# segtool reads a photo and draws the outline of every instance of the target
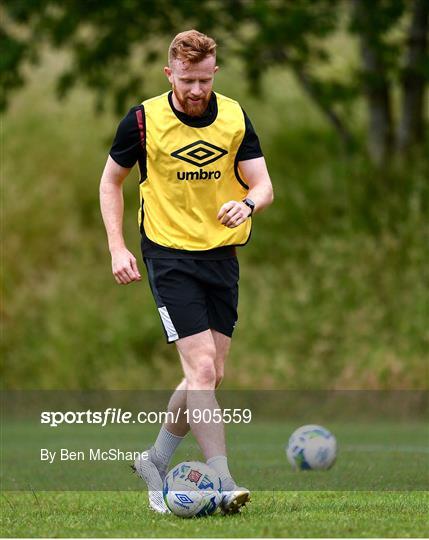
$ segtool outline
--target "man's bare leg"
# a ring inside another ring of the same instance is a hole
[[[209,387],[208,394],[213,393],[207,396],[207,390],[198,391],[200,378],[198,373],[192,373],[193,362],[189,367],[187,357],[182,354],[183,347],[177,346],[185,374],[191,372],[194,377],[196,389],[188,393],[188,382],[186,377],[180,383],[171,397],[168,406],[168,411],[173,413],[175,418],[178,411],[181,411],[176,422],[166,422],[162,427],[154,446],[149,451],[150,462],[139,466],[146,472],[142,475],[148,484],[158,485],[160,475],[153,467],[153,463],[164,478],[170,460],[181,439],[186,435],[190,428],[184,411],[187,407],[192,410],[189,406],[189,397],[198,411],[219,407],[212,388],[212,383]],[[221,434],[220,444],[213,446],[209,444],[209,450],[213,455],[207,459],[207,451],[202,448],[209,465],[213,467],[223,479],[224,489],[231,491],[226,491],[222,502],[224,512],[235,512],[249,500],[249,492],[240,488],[237,490],[228,468],[226,455],[223,423],[215,425]],[[230,348],[231,338],[214,330],[210,330],[212,341],[215,347],[214,358],[215,387],[218,387],[222,380],[224,372],[224,365]],[[151,507],[158,511],[162,511],[158,500],[160,491],[150,491],[149,496]],[[208,441],[212,441],[212,433],[202,429],[202,437],[206,437]],[[194,344],[190,347],[185,343],[185,355],[187,350],[191,351],[191,356],[195,348]],[[201,345],[197,343],[197,351],[201,352]],[[208,426],[203,422],[195,422],[198,424]],[[148,476],[152,477],[152,482],[148,481]],[[194,418],[191,412],[190,419]],[[215,454],[218,450],[221,454]]]
[[[245,488],[240,488],[236,486],[229,471],[226,454],[210,458],[207,463],[218,472],[219,476],[227,480],[223,482],[224,494],[221,504],[222,511],[227,514],[239,512],[241,508],[250,500],[250,492]],[[211,331],[216,347],[216,358],[215,362],[216,374],[216,389],[221,383],[223,378],[225,362],[230,350],[231,342],[231,338],[213,329]],[[231,487],[231,480],[235,486]]]
[[[185,437],[189,430],[189,426],[185,412],[186,408],[187,394],[187,382],[184,378],[178,386],[177,386],[168,403],[167,411],[173,413],[175,420],[177,414],[177,422],[166,421],[164,424],[165,429],[176,436]]]
[[[184,412],[187,404],[187,384],[185,378],[176,388],[170,399],[167,410],[173,413],[175,418],[178,411],[181,411],[178,417],[178,422],[167,422],[163,425],[169,432],[175,435],[183,437],[189,432],[190,427],[187,421],[187,418]],[[224,367],[230,348],[231,338],[212,329],[210,331],[215,344],[216,351],[215,360],[215,368],[216,374],[215,387],[218,388],[222,381],[224,374]],[[182,366],[184,361],[178,348]]]
[[[230,347],[230,338],[210,329],[210,334],[203,332],[189,338],[184,338],[176,342],[179,349],[187,383],[187,405],[189,412],[189,420],[191,429],[209,465],[215,469],[221,478],[224,491],[221,506],[223,513],[237,513],[250,499],[250,492],[245,488],[240,488],[236,485],[229,472],[226,454],[224,427],[224,422],[196,421],[201,418],[202,411],[209,410],[208,417],[214,418],[213,411],[220,408],[215,396],[215,388],[220,382],[223,376],[224,362]]]
[[[187,405],[187,382],[184,378],[176,388],[169,401],[167,410],[172,413],[176,421],[172,422],[169,421],[165,422],[161,429],[154,445],[149,451],[149,457],[156,465],[160,473],[161,478],[164,478],[169,464],[175,450],[180,442],[186,435],[190,429],[185,412]],[[223,377],[225,360],[229,350],[230,344],[230,338],[211,329],[212,336],[214,340],[216,348],[215,368],[216,372],[216,387],[219,385]],[[183,365],[183,359],[181,356],[181,361]]]
[[[231,338],[215,330],[211,329],[210,331],[215,344],[216,352],[215,360],[216,380],[216,388],[218,388],[223,380],[225,364],[228,356],[231,344]]]
[[[211,331],[207,330],[197,334],[180,339],[176,343],[180,355],[187,384],[187,405],[190,428],[207,460],[213,457],[226,454],[223,422],[218,423],[214,421],[213,413],[219,406],[215,396],[216,378],[216,345]]]
[[[146,451],[148,455],[146,459],[138,459],[135,463],[135,468],[138,473],[146,482],[149,488],[151,506],[155,509],[159,508],[158,499],[159,499],[157,491],[161,491],[159,485],[165,476],[171,459],[177,447],[189,431],[190,427],[188,423],[188,418],[184,411],[187,409],[187,381],[185,377],[180,383],[171,397],[169,401],[167,410],[172,413],[176,421],[172,422],[166,422],[161,428],[154,445]],[[222,355],[225,348],[219,345],[219,350],[216,356],[215,363],[220,374],[216,378],[216,383],[219,383],[223,374],[224,357]],[[183,366],[184,360],[178,347],[178,350]]]

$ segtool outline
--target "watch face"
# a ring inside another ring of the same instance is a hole
[[[249,198],[245,198],[243,201],[251,210],[251,215],[253,212],[255,207],[255,203],[250,199]]]

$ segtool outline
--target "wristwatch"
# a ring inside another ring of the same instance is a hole
[[[249,215],[250,217],[253,213],[255,208],[255,203],[249,198],[245,198],[242,202],[248,206],[251,210],[251,211]]]

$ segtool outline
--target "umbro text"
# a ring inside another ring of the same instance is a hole
[[[220,171],[206,171],[200,168],[199,171],[186,171],[188,172],[183,171],[177,172],[177,180],[205,180],[218,179],[222,176]]]

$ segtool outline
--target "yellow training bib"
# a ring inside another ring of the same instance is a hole
[[[223,246],[245,244],[249,239],[251,228],[251,217],[237,228],[227,228],[216,219],[222,205],[231,200],[243,201],[249,188],[239,176],[236,155],[245,134],[245,124],[243,112],[238,102],[216,93],[218,112],[217,117],[210,126],[196,128],[188,126],[179,120],[170,106],[167,93],[144,102],[146,130],[147,176],[139,185],[144,219],[141,225],[142,210],[139,214],[139,222],[150,240],[165,247],[193,251],[207,250]]]

